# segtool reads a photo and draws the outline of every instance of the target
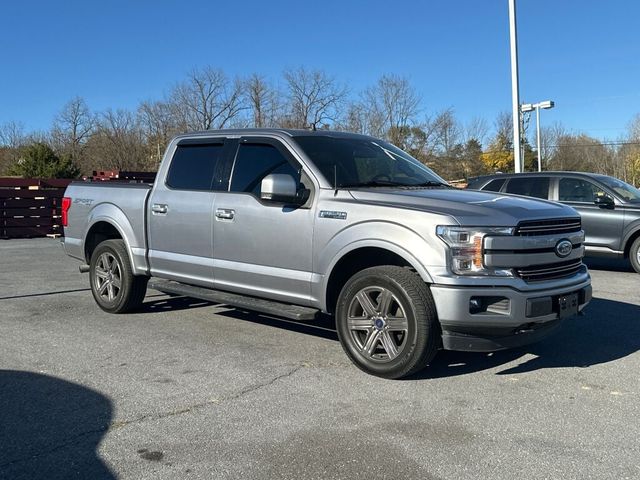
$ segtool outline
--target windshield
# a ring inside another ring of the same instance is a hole
[[[336,187],[397,186],[430,186],[447,185],[446,181],[441,178],[427,167],[403,151],[388,143],[373,139],[323,136],[295,136],[295,140],[319,169],[329,183]]]
[[[612,177],[606,176],[598,176],[600,181],[611,189],[618,195],[625,200],[629,202],[640,203],[640,190],[618,179]]]

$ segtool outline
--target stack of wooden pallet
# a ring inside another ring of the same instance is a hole
[[[0,178],[0,238],[38,237],[47,235],[58,236],[63,233],[60,220],[62,199],[66,186],[72,181],[68,179],[38,179]]]

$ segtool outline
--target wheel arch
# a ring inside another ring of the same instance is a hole
[[[104,202],[95,206],[88,214],[86,232],[83,237],[83,251],[86,262],[90,263],[91,255],[96,246],[103,240],[114,239],[120,239],[124,241],[129,260],[136,275],[145,275],[147,270],[146,259],[144,254],[146,245],[144,237],[144,221],[137,218],[134,211],[133,221],[135,228],[129,216],[117,206],[108,202]]]
[[[368,241],[345,247],[336,257],[330,266],[323,289],[324,295],[324,310],[332,314],[334,313],[340,291],[351,276],[366,268],[385,265],[394,265],[409,268],[417,272],[425,283],[432,283],[431,276],[421,263],[411,254],[397,245],[382,241]]]
[[[123,233],[122,229],[115,223],[104,219],[98,219],[89,227],[85,236],[83,244],[84,246],[84,255],[87,263],[89,264],[94,250],[100,243],[106,240],[115,240],[119,239],[124,241],[127,254],[130,263],[135,270],[131,249],[126,237]]]
[[[629,233],[627,235],[624,242],[624,258],[629,258],[630,252],[631,247],[636,239],[640,237],[640,224],[635,226],[635,230],[633,230]]]

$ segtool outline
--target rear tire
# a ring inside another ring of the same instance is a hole
[[[637,237],[633,243],[630,248],[629,255],[630,262],[634,270],[638,273],[640,273],[640,237]]]
[[[148,277],[144,276],[134,276],[124,240],[107,240],[100,243],[93,252],[90,263],[90,285],[93,296],[100,309],[110,313],[125,313],[140,307],[145,296],[147,287]]]
[[[357,367],[370,374],[389,379],[399,379],[425,368],[435,355],[441,340],[441,334],[433,299],[428,287],[416,273],[406,268],[395,266],[379,266],[360,271],[347,281],[338,298],[336,316],[337,333],[344,351]]]

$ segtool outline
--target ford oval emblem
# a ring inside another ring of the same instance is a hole
[[[555,249],[556,255],[561,258],[564,258],[568,256],[572,251],[572,244],[569,240],[563,239],[565,240],[561,240],[556,244]]]

